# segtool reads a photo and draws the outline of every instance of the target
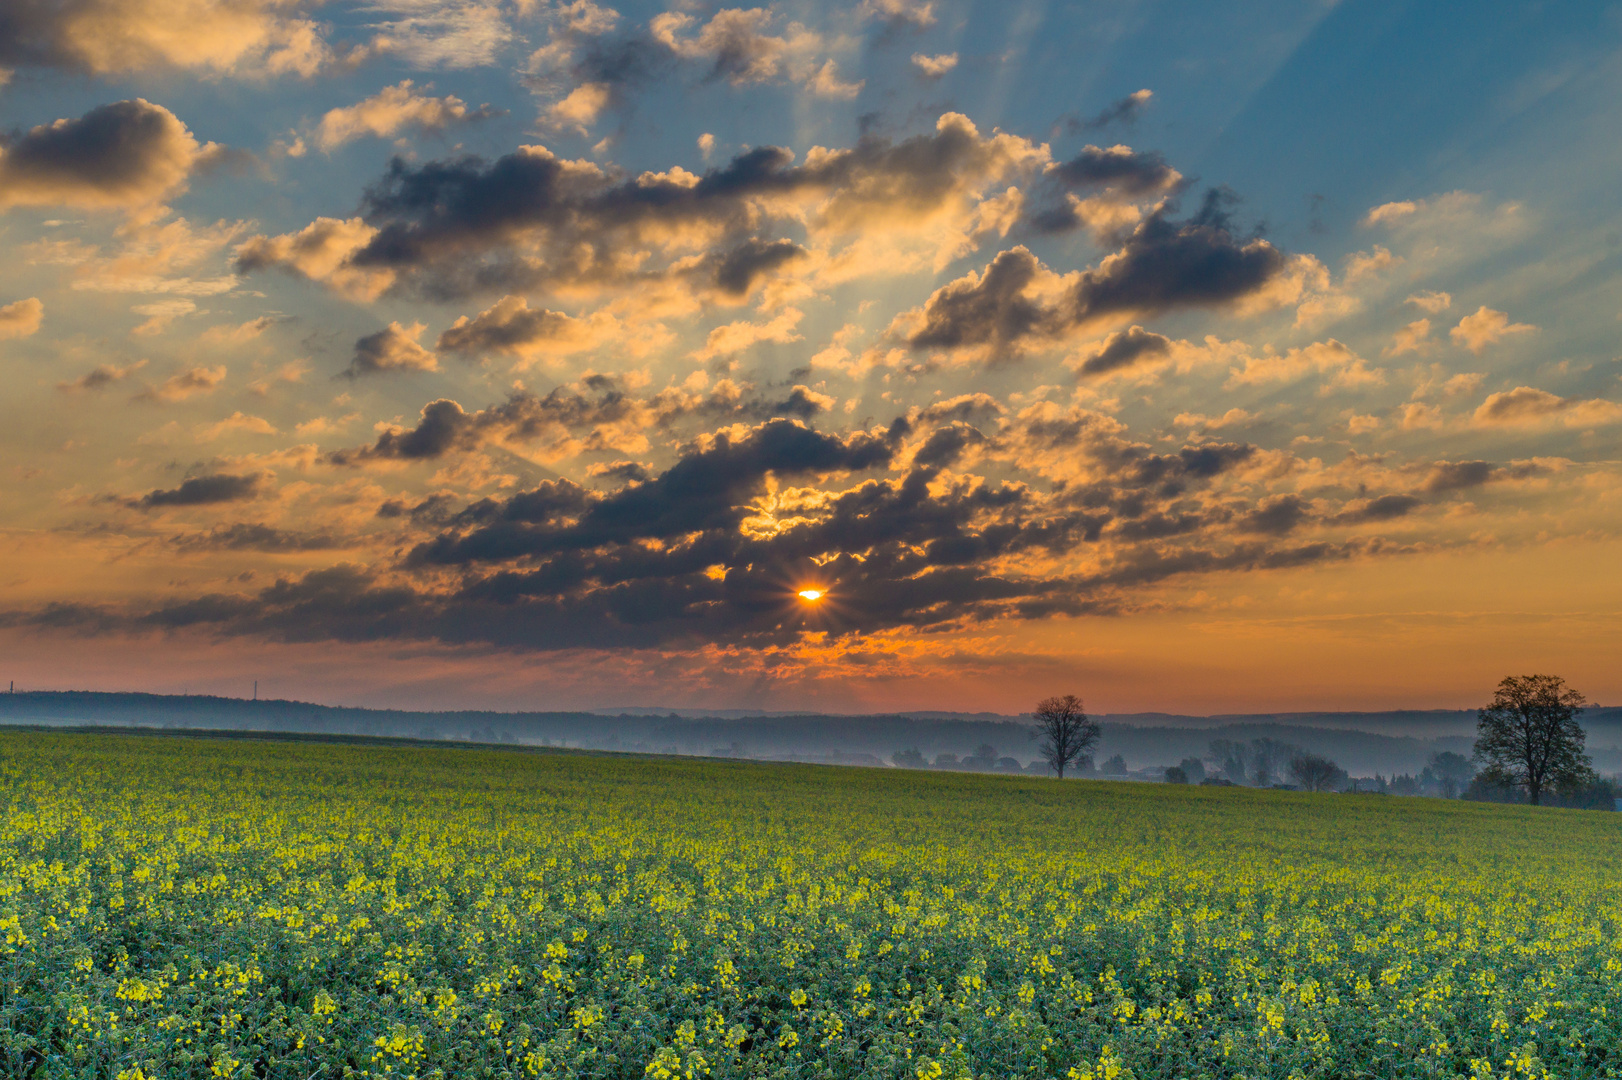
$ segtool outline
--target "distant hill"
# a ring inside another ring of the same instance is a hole
[[[987,713],[920,712],[864,715],[740,712],[575,712],[420,711],[332,706],[285,700],[248,700],[213,696],[65,691],[0,692],[0,724],[95,725],[381,736],[580,747],[594,749],[866,764],[887,763],[898,750],[916,749],[931,761],[939,754],[968,755],[985,745],[1024,764],[1036,757],[1028,718]],[[1321,712],[1187,716],[1159,713],[1099,715],[1103,732],[1096,758],[1101,761],[1119,753],[1133,770],[1154,769],[1206,754],[1211,740],[1269,738],[1331,757],[1354,775],[1417,773],[1432,753],[1447,750],[1468,754],[1474,735],[1474,713],[1460,710]],[[1622,708],[1596,708],[1583,716],[1596,766],[1606,773],[1622,770]]]

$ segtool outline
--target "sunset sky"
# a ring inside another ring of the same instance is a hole
[[[1093,711],[1213,711],[1480,706],[1503,675],[1547,670],[1605,704],[1622,695],[1622,6],[1396,2],[1070,3],[888,0],[753,7],[509,0],[9,0],[0,14],[0,656],[18,687],[213,692],[411,707],[1025,710],[1048,693],[1079,693]]]

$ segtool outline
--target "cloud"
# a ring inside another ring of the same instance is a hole
[[[1402,355],[1409,352],[1422,353],[1431,351],[1436,347],[1430,336],[1432,325],[1428,318],[1422,318],[1406,325],[1394,334],[1391,344],[1383,350],[1383,355],[1390,357]]]
[[[1389,521],[1404,517],[1424,504],[1424,500],[1409,494],[1389,494],[1349,504],[1345,509],[1328,519],[1333,524],[1360,524]]]
[[[208,530],[172,536],[169,541],[175,548],[188,553],[214,551],[251,551],[272,554],[295,553],[329,550],[342,546],[342,541],[326,532],[303,532],[280,529],[266,524],[238,522],[226,525],[217,525]]]
[[[583,136],[613,101],[613,89],[610,84],[601,82],[589,82],[576,87],[566,97],[550,106],[546,112],[552,122],[559,127],[574,129]]]
[[[392,321],[382,330],[357,340],[350,364],[343,374],[349,378],[394,372],[429,372],[438,370],[437,357],[419,344],[417,340],[426,328],[420,321],[404,327],[397,321]]]
[[[1173,343],[1169,338],[1145,330],[1140,326],[1132,326],[1128,330],[1111,334],[1098,349],[1087,356],[1078,367],[1078,374],[1084,376],[1101,375],[1132,367],[1144,359],[1165,356],[1170,352]]]
[[[1044,275],[1051,281],[1055,279],[1029,250],[1021,246],[999,253],[982,272],[972,272],[935,291],[926,302],[907,341],[910,347],[955,349],[987,345],[1000,352],[1030,339],[1051,339],[1061,335],[1068,322],[1063,311],[1040,296],[1028,295]]]
[[[1331,338],[1326,341],[1288,350],[1280,355],[1269,348],[1260,355],[1245,357],[1243,366],[1232,371],[1225,385],[1230,388],[1246,385],[1293,381],[1314,373],[1330,376],[1323,383],[1321,390],[1327,392],[1336,389],[1353,389],[1384,384],[1383,370],[1369,368],[1365,360],[1343,343]]]
[[[231,292],[240,282],[235,275],[218,273],[218,256],[249,227],[246,221],[219,220],[211,225],[197,226],[184,217],[167,217],[156,209],[121,223],[114,234],[115,243],[107,249],[75,240],[37,242],[29,247],[29,261],[71,266],[71,287],[77,291],[135,293],[196,298]]]
[[[273,268],[331,285],[338,292],[353,299],[365,301],[375,299],[393,283],[395,276],[389,269],[353,266],[351,259],[377,236],[378,230],[357,217],[345,220],[321,217],[298,232],[272,237],[256,236],[241,244],[236,252],[235,267],[240,274]]]
[[[906,24],[919,29],[927,28],[936,22],[933,3],[926,0],[863,0],[856,10],[858,18],[879,20],[893,25]]]
[[[1128,316],[1156,314],[1185,307],[1237,307],[1266,298],[1266,290],[1283,276],[1288,260],[1265,240],[1237,241],[1222,222],[1202,214],[1184,222],[1170,221],[1158,210],[1136,227],[1121,248],[1092,269],[1060,278],[1045,269],[1028,249],[1019,246],[999,254],[982,274],[973,272],[935,291],[921,310],[898,317],[891,332],[903,332],[912,348],[958,348],[988,346],[998,355],[1023,342],[1053,341],[1100,323]]]
[[[1116,123],[1130,124],[1135,122],[1149,104],[1153,97],[1152,91],[1145,88],[1134,92],[1114,102],[1090,119],[1080,120],[1072,117],[1066,121],[1067,127],[1073,132],[1078,132],[1100,129]]]
[[[805,258],[809,255],[804,248],[790,240],[765,241],[753,237],[722,255],[716,267],[714,277],[716,286],[727,295],[740,298],[746,296],[757,282],[782,267]]]
[[[1418,307],[1430,314],[1437,314],[1452,305],[1452,295],[1443,291],[1423,291],[1409,295],[1404,302]]]
[[[859,259],[860,246],[888,237],[917,241],[949,254],[972,249],[976,236],[1012,225],[1019,192],[991,191],[1012,176],[1030,172],[1046,162],[1047,148],[1002,132],[984,138],[967,118],[948,112],[932,133],[896,143],[869,135],[849,149],[813,148],[799,166],[790,151],[777,147],[756,147],[699,176],[678,167],[621,179],[591,161],[561,159],[543,147],[529,146],[491,162],[469,157],[416,165],[397,158],[383,179],[367,191],[363,219],[322,219],[298,234],[253,238],[237,250],[239,270],[282,267],[365,299],[404,281],[437,298],[491,291],[582,294],[609,289],[630,289],[689,276],[693,254],[707,261],[726,251],[747,250],[749,240],[786,250],[772,234],[778,222],[803,226],[818,244],[851,240],[849,274],[876,273],[885,263]]]
[[[724,379],[706,393],[673,386],[644,399],[630,394],[616,379],[592,374],[573,386],[559,386],[542,397],[527,391],[514,391],[505,402],[470,413],[450,398],[426,404],[416,428],[386,427],[372,445],[336,451],[327,456],[332,464],[354,467],[370,463],[437,459],[451,453],[473,451],[492,443],[529,457],[553,460],[592,451],[645,452],[650,433],[664,432],[690,417],[715,422],[749,422],[782,418],[807,420],[830,407],[832,400],[798,385],[781,398],[759,394]]]
[[[1261,500],[1255,509],[1244,515],[1238,524],[1240,531],[1278,536],[1286,536],[1311,518],[1311,508],[1297,495],[1292,493],[1267,497]]]
[[[713,328],[708,335],[704,347],[695,354],[695,359],[704,360],[717,356],[736,354],[764,341],[783,344],[804,340],[794,329],[803,318],[803,311],[789,307],[766,323],[760,324],[740,321]]]
[[[1030,215],[1031,224],[1041,233],[1060,233],[1082,228],[1092,229],[1104,242],[1119,242],[1121,231],[1139,223],[1143,216],[1137,203],[1174,194],[1183,187],[1183,177],[1157,153],[1137,152],[1122,144],[1105,149],[1090,145],[1068,161],[1048,165],[1043,175],[1052,187],[1068,189],[1061,203],[1046,206]],[[1092,193],[1086,199],[1073,193],[1076,189]]]
[[[1174,190],[1182,183],[1182,175],[1168,165],[1159,153],[1135,151],[1123,144],[1106,148],[1088,145],[1070,160],[1049,165],[1044,175],[1070,188],[1106,188],[1130,195],[1154,194]]]
[[[1422,203],[1409,200],[1410,201],[1394,201],[1372,208],[1366,213],[1362,223],[1366,226],[1370,226],[1395,223],[1411,217],[1420,211]]]
[[[532,309],[522,297],[506,296],[490,308],[471,318],[463,316],[438,336],[437,350],[475,358],[488,355],[504,355],[530,362],[549,356],[561,356],[598,347],[620,337],[623,329],[617,320],[606,313],[598,313],[588,318],[580,318],[547,309]]]
[[[263,315],[232,326],[223,325],[211,327],[204,331],[199,340],[208,344],[231,345],[239,345],[258,338],[267,330],[278,322],[283,320],[273,315]]]
[[[316,140],[321,149],[330,151],[346,143],[365,136],[389,137],[408,127],[427,132],[437,132],[457,124],[473,122],[500,114],[486,106],[470,111],[462,100],[455,96],[431,97],[414,91],[412,80],[408,79],[354,105],[332,109],[324,115],[316,131]]]
[[[146,320],[132,329],[131,334],[145,336],[161,333],[176,318],[196,312],[197,307],[194,301],[181,297],[133,306],[133,313],[147,316]]]
[[[199,442],[213,441],[225,435],[239,432],[252,434],[273,435],[279,433],[277,428],[264,418],[243,413],[239,410],[216,422],[198,427],[196,435]]]
[[[308,5],[277,0],[172,0],[156,5],[140,0],[8,0],[4,17],[0,17],[0,63],[28,66],[55,66],[97,75],[123,75],[168,68],[200,70],[240,76],[313,75],[332,58],[316,23],[300,17],[298,9]]]
[[[80,118],[59,120],[32,128],[0,151],[0,210],[18,206],[67,206],[89,209],[138,209],[150,207],[181,191],[206,148],[200,146],[185,125],[167,109],[139,98],[94,108]]]
[[[1375,277],[1403,263],[1404,259],[1391,253],[1389,249],[1376,244],[1370,252],[1356,252],[1346,257],[1345,281],[1349,286],[1367,278]]]
[[[0,307],[0,340],[15,339],[31,336],[38,331],[43,322],[45,309],[43,303],[37,298],[27,298]]]
[[[932,56],[921,53],[914,53],[910,58],[913,66],[925,79],[939,79],[956,67],[959,61],[958,53],[954,52]]]
[[[833,59],[829,59],[819,67],[805,83],[807,89],[815,96],[827,98],[849,100],[857,96],[865,84],[865,79],[852,82],[841,80],[837,64]]]
[[[131,400],[168,404],[211,393],[223,383],[227,373],[224,364],[211,367],[193,367],[171,376],[156,387],[148,386]]]
[[[1391,202],[1371,209],[1361,221],[1365,227],[1381,227],[1398,234],[1410,237],[1429,237],[1445,243],[1451,238],[1456,244],[1460,232],[1483,236],[1505,236],[1519,231],[1524,225],[1520,204],[1512,202],[1486,208],[1482,195],[1464,191],[1453,191],[1429,198]]]
[[[555,478],[502,497],[473,500],[459,511],[442,499],[386,502],[378,516],[410,530],[439,530],[410,549],[404,584],[358,566],[331,567],[248,594],[208,596],[131,615],[148,627],[211,626],[224,632],[308,640],[414,638],[528,649],[654,646],[692,641],[752,648],[793,644],[808,630],[835,640],[900,628],[962,628],[994,621],[1120,609],[1122,593],[1183,574],[1261,570],[1352,558],[1372,550],[1372,542],[1293,544],[1284,536],[1320,511],[1290,494],[1264,496],[1245,517],[1201,494],[1243,476],[1259,451],[1243,444],[1210,444],[1157,455],[1078,415],[1049,411],[1017,422],[1092,468],[1092,479],[1045,496],[1020,483],[949,477],[943,468],[994,441],[962,420],[943,420],[925,433],[900,418],[885,429],[833,436],[785,419],[723,429],[693,440],[660,472],[620,460],[597,471],[629,482],[607,493]],[[792,594],[810,579],[829,587],[828,619],[809,622]],[[1089,556],[1085,573],[1054,569],[1057,559],[1082,550]],[[472,415],[436,402],[438,410],[466,425]]]
[[[1455,343],[1463,346],[1478,355],[1487,347],[1510,335],[1534,331],[1537,327],[1521,323],[1510,323],[1506,313],[1481,306],[1475,313],[1462,318],[1459,324],[1450,330],[1450,336]]]
[[[1074,291],[1072,317],[1079,325],[1114,315],[1158,313],[1185,307],[1212,307],[1228,305],[1257,296],[1285,272],[1285,255],[1264,240],[1241,241],[1229,231],[1226,217],[1213,211],[1209,200],[1205,209],[1186,222],[1175,222],[1157,211],[1134,230],[1122,249],[1107,257],[1096,269],[1084,272]]]
[[[202,506],[250,500],[259,497],[263,476],[214,473],[185,479],[177,488],[153,490],[130,504],[143,509]]]
[[[515,36],[502,5],[476,0],[384,0],[369,9],[397,16],[371,25],[375,35],[362,54],[389,54],[399,56],[415,67],[467,69],[491,65]]]
[[[73,380],[57,384],[57,390],[66,393],[73,393],[97,390],[123,380],[146,366],[148,361],[142,360],[123,366],[102,364]]]
[[[816,38],[798,24],[790,24],[788,38],[772,36],[766,32],[775,19],[771,10],[766,8],[722,9],[690,35],[697,23],[693,16],[680,12],[667,12],[654,17],[649,23],[650,31],[656,40],[682,58],[709,60],[712,64],[711,79],[725,78],[735,86],[763,83],[777,78],[791,52],[814,46]]]
[[[1491,394],[1474,413],[1473,420],[1479,426],[1539,426],[1555,424],[1571,427],[1598,426],[1622,421],[1622,403],[1601,399],[1580,400],[1564,398],[1536,388],[1521,386],[1512,390]]]

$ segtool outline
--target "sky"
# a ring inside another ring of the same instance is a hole
[[[1093,711],[1219,712],[1480,706],[1503,675],[1549,671],[1601,703],[1622,696],[1622,184],[1622,6],[1480,3],[1469,12],[1404,0],[1065,3],[887,0],[750,7],[515,0],[14,0],[0,18],[0,674],[20,687],[226,693],[408,707],[1026,710],[1049,693],[1078,693]]]

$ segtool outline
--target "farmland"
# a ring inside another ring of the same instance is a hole
[[[960,1078],[1617,1076],[1622,1064],[1622,844],[1617,815],[1422,800],[575,754],[18,732],[0,735],[0,1074],[147,1080],[174,1077],[851,1077]]]

